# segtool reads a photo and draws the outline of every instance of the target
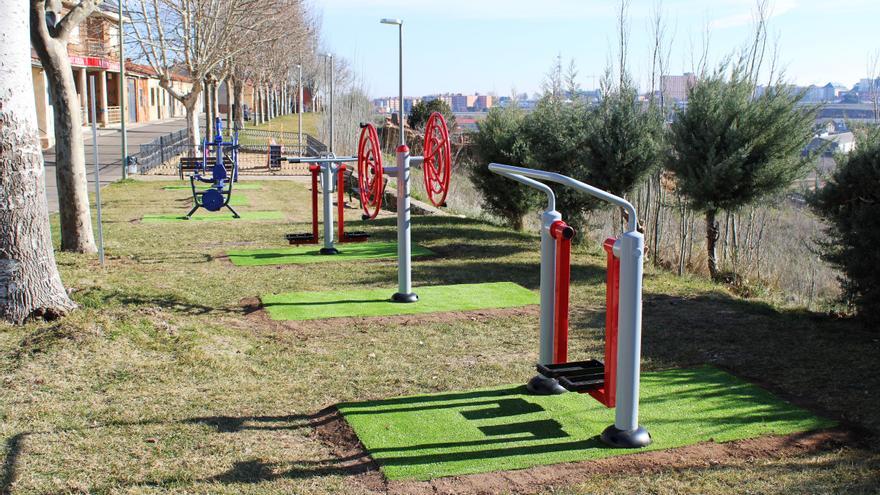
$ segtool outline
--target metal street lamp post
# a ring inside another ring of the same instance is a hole
[[[120,67],[119,78],[120,82],[119,99],[121,130],[121,156],[122,178],[127,179],[127,142],[126,119],[126,92],[125,69],[124,46],[124,30],[123,7],[123,0],[118,0],[118,27],[119,61]]]

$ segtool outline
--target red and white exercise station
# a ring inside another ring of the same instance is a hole
[[[642,292],[644,237],[637,229],[637,214],[635,208],[624,199],[564,175],[546,171],[492,163],[488,167],[492,171],[545,193],[547,197],[547,207],[541,216],[540,319],[540,334],[538,374],[527,383],[529,391],[536,394],[557,394],[569,391],[589,394],[607,407],[615,409],[615,423],[604,430],[600,436],[604,443],[617,447],[636,448],[651,444],[650,433],[638,423],[641,339]],[[568,362],[569,300],[571,245],[575,230],[565,223],[556,208],[555,194],[546,182],[563,185],[608,202],[623,209],[627,216],[627,229],[619,237],[607,239],[603,244],[608,255],[606,293],[606,340],[604,362],[596,360]]]

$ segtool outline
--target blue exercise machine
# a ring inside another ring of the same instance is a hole
[[[222,133],[222,122],[221,118],[215,118],[215,136],[213,141],[203,140],[202,147],[202,161],[200,169],[196,170],[190,178],[193,197],[193,207],[184,218],[189,219],[200,207],[212,212],[217,212],[225,207],[232,212],[234,218],[240,218],[239,214],[229,205],[232,195],[233,185],[238,179],[238,129],[233,133],[230,141],[224,141]],[[210,188],[204,190],[197,188],[197,182],[211,184]],[[213,163],[210,168],[210,176],[208,176],[208,157],[214,157]]]

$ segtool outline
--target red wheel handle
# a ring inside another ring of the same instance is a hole
[[[363,124],[359,140],[358,153],[358,180],[361,205],[364,211],[365,219],[372,219],[376,217],[381,209],[384,190],[382,155],[377,132],[373,123]]]
[[[439,112],[433,112],[429,118],[425,130],[423,171],[424,175],[425,189],[428,197],[434,206],[445,206],[445,200],[448,193],[451,174],[451,149],[446,121]]]

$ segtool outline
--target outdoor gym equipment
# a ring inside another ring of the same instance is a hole
[[[417,299],[411,288],[410,261],[411,255],[409,179],[409,164],[421,164],[424,171],[426,193],[434,206],[445,206],[451,175],[451,149],[445,120],[440,113],[435,112],[430,117],[426,126],[424,145],[425,156],[410,156],[408,147],[404,145],[397,149],[398,167],[384,167],[376,128],[372,123],[361,124],[357,156],[335,157],[332,153],[326,157],[288,157],[290,163],[309,163],[312,176],[312,233],[289,234],[285,237],[292,244],[318,243],[318,220],[317,205],[318,177],[320,173],[323,193],[324,235],[324,247],[320,250],[320,254],[339,254],[333,243],[332,196],[334,181],[336,185],[338,209],[337,217],[339,242],[364,242],[370,237],[364,232],[346,233],[344,229],[344,194],[346,163],[358,162],[358,193],[363,211],[362,220],[374,219],[381,209],[386,183],[385,174],[398,174],[398,253],[400,261],[399,284],[400,291],[394,297],[411,302]],[[405,178],[400,180],[400,163],[405,163]]]
[[[411,262],[412,252],[411,229],[410,167],[421,165],[424,173],[424,184],[429,199],[436,207],[445,206],[451,175],[451,151],[447,125],[441,113],[433,112],[426,125],[423,156],[413,156],[405,143],[401,125],[401,143],[396,150],[396,167],[384,167],[375,126],[366,123],[359,142],[358,167],[359,191],[365,219],[375,218],[381,208],[385,185],[384,174],[396,174],[397,184],[398,276],[398,292],[392,296],[392,300],[398,302],[417,302],[419,297],[412,291]]]
[[[184,216],[188,220],[200,207],[214,213],[225,207],[232,212],[234,218],[240,218],[239,214],[229,205],[232,195],[233,183],[237,180],[238,170],[238,131],[233,132],[232,141],[227,142],[223,140],[222,131],[222,122],[221,118],[215,118],[215,137],[213,141],[204,140],[202,146],[202,163],[200,169],[195,170],[190,179],[193,198],[193,208]],[[204,177],[208,169],[208,157],[213,154],[215,159],[211,169],[211,177]],[[212,184],[207,190],[201,190],[196,187],[196,181]],[[231,166],[232,171],[230,175],[227,165]]]
[[[312,204],[312,232],[288,234],[284,237],[292,244],[298,245],[305,244],[315,244],[319,243],[318,224],[318,185],[320,181],[323,197],[323,211],[324,225],[323,245],[319,254],[330,255],[339,254],[338,250],[334,245],[332,201],[332,195],[334,191],[338,193],[337,202],[338,242],[365,242],[370,236],[364,232],[345,232],[344,225],[344,213],[345,207],[344,196],[346,163],[357,161],[358,157],[336,157],[331,153],[328,157],[290,157],[286,159],[292,163],[310,163],[309,170],[311,174]]]
[[[604,442],[615,447],[644,447],[652,442],[649,432],[638,424],[638,401],[639,395],[644,237],[637,230],[637,212],[626,200],[566,176],[550,172],[493,163],[488,167],[492,171],[547,194],[547,207],[541,216],[540,319],[540,335],[538,373],[528,384],[529,391],[538,394],[555,394],[570,391],[590,394],[607,407],[615,409],[615,423],[604,430],[601,437]],[[569,316],[570,250],[574,229],[566,224],[556,209],[554,191],[544,182],[551,182],[567,186],[620,207],[627,212],[627,230],[618,237],[608,239],[603,243],[607,254],[605,362],[596,360],[567,362]]]
[[[411,165],[422,165],[425,190],[429,200],[434,206],[445,207],[451,176],[451,149],[446,122],[441,113],[433,112],[427,121],[423,146],[423,156],[409,156],[409,148],[404,144],[398,147],[398,168],[401,164],[401,153],[405,153]],[[375,218],[381,208],[385,184],[383,174],[399,172],[397,168],[383,167],[382,156],[375,127],[371,124],[366,124],[367,133],[362,132],[358,151],[358,176],[361,201],[366,217]],[[409,163],[404,177],[407,184],[405,195],[409,196]]]

